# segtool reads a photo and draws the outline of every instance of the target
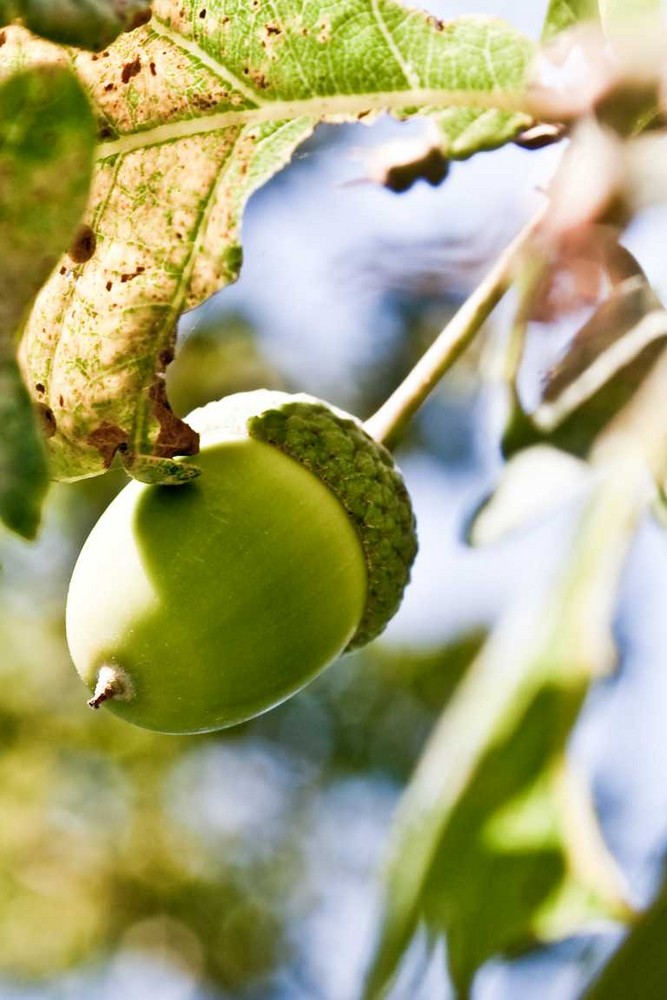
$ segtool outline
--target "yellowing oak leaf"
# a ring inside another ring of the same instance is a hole
[[[294,150],[319,122],[363,119],[385,110],[399,116],[428,113],[440,125],[445,155],[459,158],[506,141],[528,122],[527,115],[506,110],[516,105],[532,46],[500,20],[465,18],[446,24],[389,0],[291,0],[236,2],[232,0],[156,0],[150,23],[120,37],[103,53],[66,52],[11,28],[0,52],[0,67],[28,59],[71,60],[87,89],[99,120],[98,159],[87,217],[89,254],[78,247],[64,257],[39,297],[25,332],[22,363],[28,386],[43,386],[39,400],[53,411],[55,431],[48,440],[54,477],[67,480],[103,472],[119,451],[131,473],[155,481],[167,481],[179,468],[171,456],[197,451],[197,436],[170,412],[164,392],[164,370],[170,360],[177,317],[237,277],[241,261],[240,232],[242,212],[250,194],[288,161]]]

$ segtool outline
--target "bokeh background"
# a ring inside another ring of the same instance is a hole
[[[194,738],[157,737],[85,708],[86,694],[69,661],[62,628],[67,579],[86,533],[125,479],[121,472],[51,492],[44,529],[36,545],[0,535],[0,1000],[228,1000],[354,1000],[369,957],[378,910],[381,864],[394,808],[439,710],[501,611],[545,583],[557,569],[576,500],[488,549],[470,549],[463,540],[467,518],[498,477],[500,417],[493,348],[510,312],[505,304],[420,413],[398,453],[418,516],[421,548],[404,606],[379,643],[338,663],[297,697],[252,723],[224,733]],[[454,166],[442,187],[419,184],[398,196],[367,180],[369,157],[381,145],[421,132],[419,121],[404,125],[382,119],[372,126],[322,127],[287,168],[251,200],[244,228],[245,263],[241,280],[181,322],[179,355],[168,377],[175,408],[181,413],[222,394],[266,385],[311,392],[367,417],[398,382],[539,201],[563,149],[528,152],[512,146]],[[623,868],[634,903],[645,904],[658,886],[667,839],[667,735],[663,721],[667,692],[667,536],[649,521],[642,528],[624,577],[616,626],[620,670],[592,691],[570,751],[591,782],[607,841]],[[572,1000],[620,937],[617,928],[604,927],[512,963],[490,962],[476,980],[475,1000],[541,996],[545,1000]],[[428,959],[423,940],[416,940],[391,1000],[447,1000],[444,945]],[[635,221],[625,237],[659,291],[667,292],[664,210],[653,210]],[[428,7],[444,19],[466,12],[498,14],[537,38],[546,2],[443,0]],[[528,399],[576,324],[568,328],[533,324],[522,385]]]

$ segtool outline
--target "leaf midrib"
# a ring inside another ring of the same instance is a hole
[[[188,118],[142,129],[102,143],[98,146],[97,157],[103,159],[197,135],[202,135],[232,126],[260,124],[306,118],[321,121],[335,119],[355,119],[370,113],[405,113],[408,109],[425,107],[432,111],[460,108],[500,111],[509,114],[525,114],[527,118],[531,117],[530,105],[525,93],[500,90],[488,91],[425,89],[323,96],[285,101],[274,101],[255,108],[210,113],[197,118]]]
[[[408,84],[406,89],[378,92],[320,95],[292,100],[268,99],[207,52],[196,42],[174,31],[155,15],[147,30],[161,37],[196,60],[217,78],[231,86],[255,106],[247,108],[204,113],[194,118],[185,118],[140,129],[100,143],[96,154],[100,160],[198,135],[204,135],[225,128],[288,121],[302,118],[318,121],[342,119],[349,120],[375,113],[385,112],[401,114],[419,107],[434,111],[456,108],[488,110],[531,116],[529,101],[523,91],[510,91],[498,88],[484,90],[411,87],[411,75],[379,15],[377,4],[373,2],[374,13],[391,52]]]
[[[171,44],[194,58],[218,78],[231,85],[245,97],[259,106],[265,103],[260,94],[235,74],[228,70],[225,65],[217,60],[203,49],[197,43],[174,31],[154,15],[149,26],[149,32],[165,39]]]

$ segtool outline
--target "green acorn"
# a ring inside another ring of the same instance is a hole
[[[180,487],[130,483],[114,500],[93,529],[74,568],[67,604],[67,639],[76,668],[92,693],[91,708],[105,705],[117,715],[141,727],[167,733],[206,732],[240,723],[280,703],[307,683],[343,652],[363,645],[379,635],[399,607],[417,549],[414,515],[405,485],[388,451],[369,437],[355,418],[309,396],[262,390],[231,396],[195,411],[186,420],[201,435],[201,450],[195,459],[203,474]]]

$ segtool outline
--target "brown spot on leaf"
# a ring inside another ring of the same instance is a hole
[[[207,15],[207,13],[206,9],[203,9],[199,11],[199,15],[198,15],[200,19],[205,19]]]
[[[208,110],[218,105],[219,101],[215,95],[212,95],[193,93],[190,99],[192,105],[201,110]]]
[[[82,224],[76,232],[68,251],[68,254],[72,261],[78,264],[84,263],[91,259],[96,249],[96,237],[94,232],[90,226],[86,224]]]
[[[111,281],[107,281],[106,285],[106,289],[107,291],[111,291],[113,283]]]
[[[39,394],[43,394],[45,391],[45,387],[42,383],[38,383],[35,385],[35,389]]]
[[[119,426],[109,422],[104,421],[93,431],[88,434],[86,438],[86,442],[99,451],[106,467],[110,466],[117,451],[121,446],[127,442],[127,433]]]
[[[59,273],[60,275],[64,275],[67,273],[67,269],[65,266],[61,266],[60,270],[59,268]]]
[[[123,284],[127,282],[132,280],[140,275],[145,272],[145,266],[137,266],[134,272],[128,272],[121,274],[121,283]]]
[[[199,435],[183,421],[174,414],[167,399],[163,373],[158,373],[155,381],[149,390],[149,396],[153,405],[153,413],[160,425],[159,433],[155,442],[154,451],[155,457],[170,458],[176,455],[193,455],[199,451]]]
[[[141,60],[138,56],[134,61],[124,64],[121,75],[121,79],[124,84],[127,84],[134,76],[138,75],[141,70]]]
[[[55,417],[51,408],[41,403],[37,403],[35,407],[36,413],[45,437],[49,438],[54,436],[56,432],[56,422]]]
[[[149,65],[150,71],[153,76],[157,76],[156,66],[155,62],[151,61]]]
[[[259,89],[266,89],[269,85],[267,77],[261,71],[257,70],[253,71],[249,74],[253,84]]]
[[[280,35],[282,30],[279,25],[274,23],[270,23],[265,26],[265,28],[267,35],[272,36]]]
[[[7,39],[6,33],[4,30],[0,31],[0,46],[4,45]]]

